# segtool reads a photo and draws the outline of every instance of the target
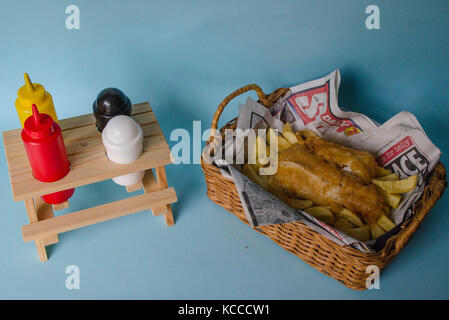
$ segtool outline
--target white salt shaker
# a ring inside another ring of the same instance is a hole
[[[126,164],[134,162],[141,156],[142,152],[143,133],[141,127],[131,117],[123,115],[119,115],[112,118],[107,124],[102,133],[102,140],[105,147],[107,156],[109,160],[119,164]],[[133,185],[141,181],[144,175],[144,171],[140,171],[113,178],[114,182],[120,185],[125,186]]]

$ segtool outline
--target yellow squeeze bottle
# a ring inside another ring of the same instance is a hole
[[[15,104],[22,128],[23,128],[25,120],[32,115],[32,105],[35,103],[40,113],[44,113],[50,115],[54,121],[58,122],[51,94],[45,90],[45,88],[40,84],[36,83],[32,83],[27,73],[25,73],[24,76],[25,81],[25,85],[18,90],[17,97]]]

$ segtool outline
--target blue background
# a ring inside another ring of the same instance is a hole
[[[205,0],[201,1],[2,1],[0,13],[0,79],[1,131],[18,127],[19,123],[14,106],[17,90],[23,83],[23,73],[28,71],[32,80],[43,84],[52,95],[60,118],[89,113],[96,95],[103,87],[118,86],[135,102],[150,101],[167,139],[174,128],[185,128],[192,132],[192,120],[201,120],[203,130],[207,129],[218,104],[230,92],[249,83],[258,83],[267,93],[282,86],[291,86],[323,76],[337,68],[341,70],[340,106],[363,112],[381,123],[405,108],[415,114],[432,140],[443,152],[443,162],[448,163],[449,73],[449,3],[445,1],[362,1],[358,0],[278,1]],[[436,205],[408,245],[381,275],[381,289],[358,292],[346,288],[284,251],[269,239],[253,231],[207,198],[204,177],[199,165],[173,165],[168,168],[169,184],[175,187],[180,200],[174,207],[176,224],[168,229],[162,218],[144,212],[62,234],[59,243],[48,248],[50,259],[45,263],[39,263],[34,243],[22,243],[21,226],[28,223],[24,203],[13,203],[3,148],[0,148],[0,215],[0,298],[263,298],[274,299],[307,298],[381,299],[388,298],[449,298],[449,213],[449,198],[447,193]],[[126,192],[110,180],[77,189],[68,212],[126,197]],[[365,29],[365,9],[371,3],[380,7],[381,30]],[[66,30],[65,7],[72,4],[80,6],[81,30]],[[67,290],[65,268],[72,264],[79,266],[81,274],[81,290]],[[222,124],[236,115],[238,106],[247,97],[241,97],[230,104],[222,117]]]

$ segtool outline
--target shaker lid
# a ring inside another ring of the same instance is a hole
[[[48,114],[40,113],[39,112],[35,104],[32,104],[32,116],[28,117],[25,121],[23,131],[26,135],[33,139],[42,139],[49,136],[53,134],[55,130],[54,127],[54,122],[52,118]]]
[[[126,145],[136,143],[143,137],[142,129],[131,117],[123,115],[119,115],[112,118],[107,124],[102,133],[102,137],[104,142],[114,145]]]
[[[130,114],[132,108],[130,99],[120,90],[116,88],[106,88],[101,91],[94,102],[93,107],[94,112],[106,115],[112,116],[122,114]]]
[[[25,85],[19,88],[18,92],[17,94],[19,99],[31,100],[35,100],[36,101],[42,98],[45,94],[45,88],[40,84],[36,83],[32,83],[27,73],[24,74]]]

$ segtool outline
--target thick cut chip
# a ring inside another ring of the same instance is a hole
[[[384,198],[387,203],[393,208],[397,208],[401,200],[401,196],[399,195],[391,194],[379,188],[378,189],[379,191]]]
[[[351,222],[345,218],[339,218],[335,223],[335,228],[357,240],[362,241],[366,241],[370,239],[370,227],[369,225],[365,225],[361,227],[356,227],[354,228]]]
[[[308,200],[293,198],[286,196],[281,199],[282,201],[283,199],[285,203],[291,207],[297,209],[302,210],[306,209],[310,207],[314,204],[313,201],[309,200]]]
[[[288,141],[281,136],[278,136],[278,150],[281,151],[288,149],[291,145]]]
[[[267,143],[271,145],[274,140],[278,140],[277,141],[278,150],[281,151],[288,149],[291,145],[287,140],[280,135],[277,135],[273,129],[271,128],[268,129],[267,139]]]
[[[295,134],[293,132],[290,126],[290,123],[286,122],[283,128],[282,135],[290,144],[294,144],[299,143],[299,141]]]
[[[370,225],[371,231],[371,237],[372,239],[376,239],[381,236],[385,233],[385,229],[384,231],[378,224],[375,223]]]
[[[417,185],[417,175],[413,175],[405,179],[393,181],[389,181],[377,179],[372,179],[371,182],[375,185],[387,192],[391,194],[400,194],[408,192],[414,189]]]
[[[267,153],[267,149],[266,142],[263,136],[259,135],[258,135],[256,140],[257,144],[257,149],[256,147],[257,155],[257,163],[264,165],[268,163],[269,161]]]
[[[376,166],[375,171],[375,176],[378,177],[386,176],[392,173],[391,172],[389,169],[387,169],[383,168],[379,166]]]
[[[268,185],[265,183],[264,179],[259,176],[254,168],[254,166],[250,164],[245,164],[242,169],[242,172],[251,180],[260,186],[265,189],[268,189]]]
[[[332,225],[334,222],[334,217],[332,213],[328,208],[324,207],[316,206],[317,207],[313,207],[303,210],[306,212],[316,218],[316,219],[320,220],[329,225]]]
[[[393,173],[391,173],[391,174],[377,178],[376,178],[377,180],[390,181],[394,181],[399,180],[399,176],[397,174]]]
[[[337,215],[337,217],[341,218],[345,218],[351,222],[353,224],[359,227],[363,226],[363,222],[362,221],[356,214],[349,210],[345,208],[343,208]]]
[[[271,141],[277,137],[276,133],[275,133],[273,128],[269,127],[267,133],[267,144],[270,144]]]
[[[377,222],[377,223],[380,227],[386,231],[390,231],[392,229],[396,226],[387,216],[383,215],[382,215]]]

